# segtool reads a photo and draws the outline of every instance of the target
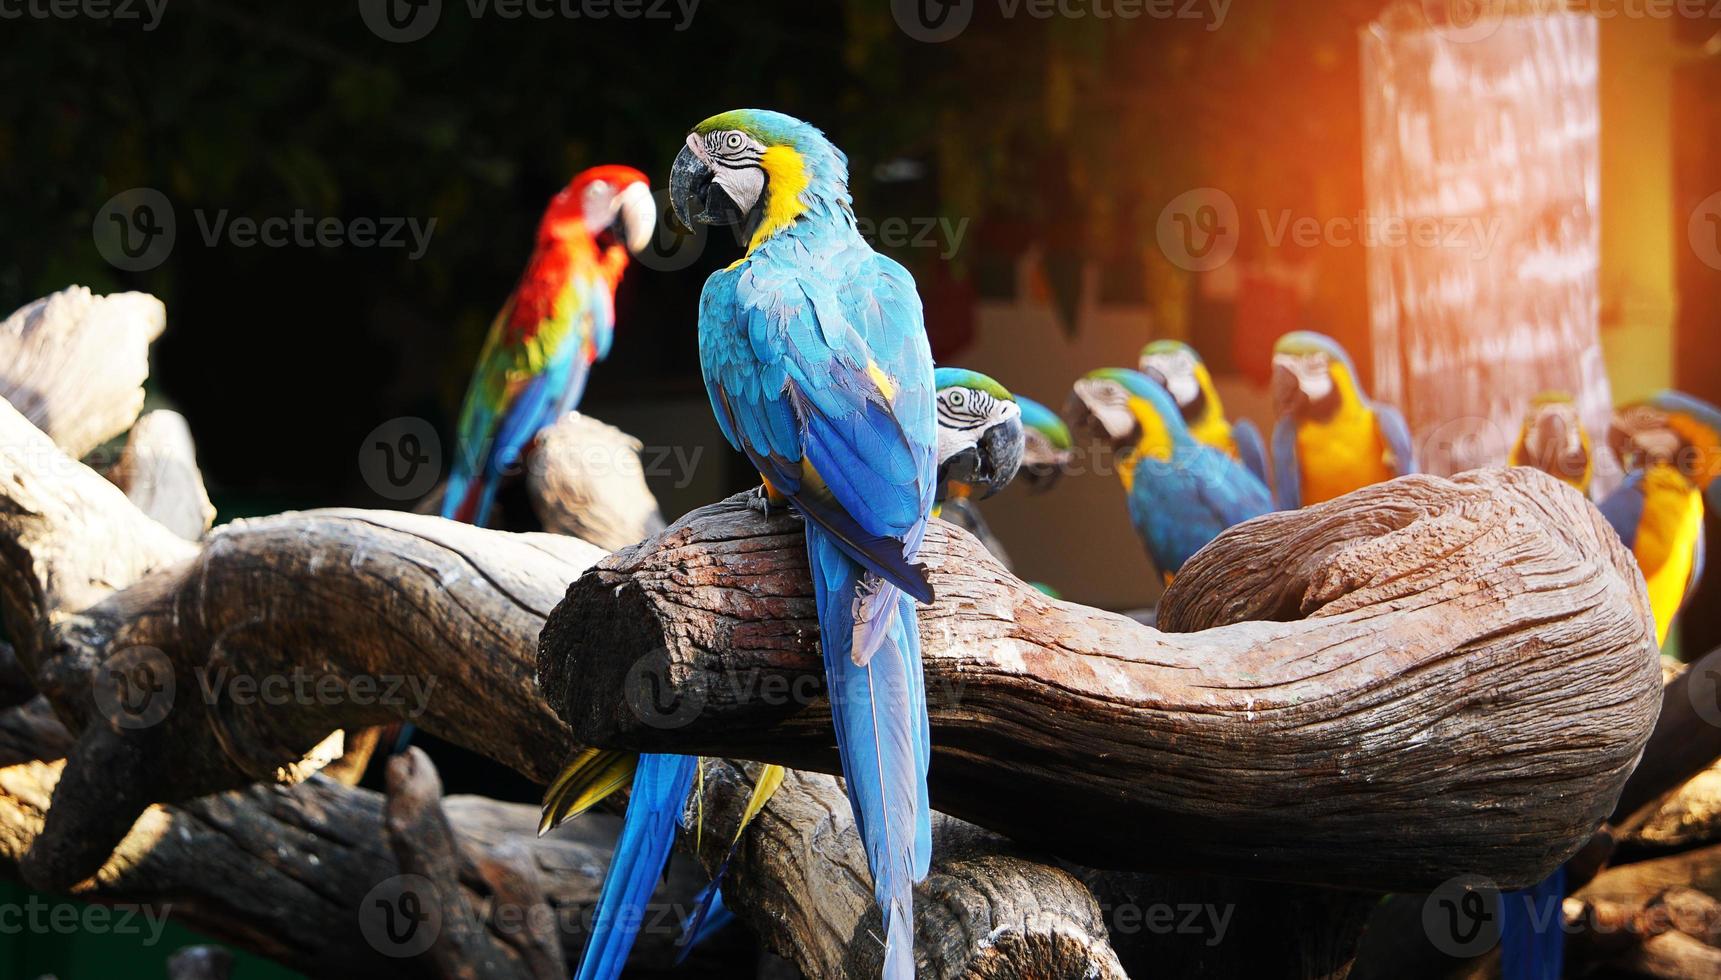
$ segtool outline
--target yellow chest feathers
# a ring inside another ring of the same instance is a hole
[[[1306,505],[1322,502],[1390,478],[1395,474],[1387,462],[1388,450],[1380,435],[1373,414],[1360,404],[1344,404],[1326,421],[1304,421],[1297,429],[1296,438],[1301,480],[1301,502]]]
[[[1643,483],[1644,503],[1633,550],[1645,578],[1656,623],[1658,644],[1664,643],[1672,620],[1683,602],[1689,587],[1696,549],[1702,532],[1704,509],[1701,493],[1670,466],[1655,465],[1646,472]]]

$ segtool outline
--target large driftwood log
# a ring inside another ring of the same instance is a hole
[[[422,918],[415,929],[406,914],[425,912],[400,898],[411,883],[384,827],[390,807],[428,815],[444,812],[462,862],[460,927],[477,931],[488,941],[513,945],[532,929],[548,924],[566,955],[576,954],[584,941],[613,839],[613,824],[602,818],[537,839],[535,807],[469,797],[408,801],[314,777],[296,787],[257,785],[172,806],[152,807],[133,827],[101,871],[69,892],[84,901],[133,909],[140,929],[167,916],[317,977],[440,976],[432,949],[445,923]],[[0,768],[0,873],[17,875],[19,861],[40,830],[61,766],[34,762]],[[644,932],[631,964],[652,971],[668,970],[677,955],[672,929]],[[699,881],[679,870],[653,900],[671,907],[686,907]],[[507,894],[491,884],[525,862],[542,894]]]
[[[259,780],[300,781],[332,755],[329,734],[402,717],[543,782],[574,745],[531,681],[531,663],[543,618],[568,583],[602,552],[572,538],[480,530],[434,518],[386,512],[324,511],[238,522],[207,536],[200,551],[158,527],[96,474],[64,457],[6,406],[0,404],[0,439],[35,440],[30,453],[1,459],[0,549],[22,560],[0,562],[0,607],[31,641],[20,664],[78,734],[39,831],[23,836],[17,865],[30,881],[49,888],[89,887],[165,801],[186,809]],[[1023,969],[1119,975],[1089,895],[1069,876],[1001,852],[986,860],[973,844],[958,857],[940,856],[943,928],[922,934],[923,977],[1014,977],[1012,950],[1034,950]],[[862,900],[826,907],[822,886],[841,881],[855,896],[869,895],[859,844],[837,824],[811,839],[776,809],[812,797],[789,794],[766,809],[734,871],[760,899],[742,907],[749,920],[809,970],[838,956],[868,956]],[[742,799],[709,797],[703,811],[710,826],[735,826]],[[825,812],[848,812],[834,781],[825,778],[816,797]],[[480,941],[449,962],[489,963]],[[275,956],[262,936],[244,930],[237,940]],[[286,860],[292,876],[316,873]],[[768,913],[797,924],[786,932]],[[390,697],[385,682],[404,681]],[[120,526],[130,538],[105,536]]]
[[[0,323],[0,394],[71,455],[78,458],[130,427],[143,405],[148,345],[165,329],[165,307],[157,298],[140,292],[95,296],[85,287],[73,286],[23,306]]]
[[[1301,512],[1273,514],[1230,530],[1184,568],[1159,611],[1164,634],[1114,615],[1048,599],[1006,574],[970,540],[935,524],[922,551],[940,599],[920,616],[933,734],[932,795],[937,808],[1090,866],[1203,872],[1380,890],[1426,890],[1458,874],[1481,873],[1509,888],[1538,881],[1585,842],[1611,809],[1653,726],[1662,688],[1643,583],[1632,559],[1587,500],[1541,473],[1517,470],[1395,480]],[[799,525],[789,516],[765,522],[736,498],[691,514],[654,540],[604,560],[572,587],[544,630],[539,677],[580,740],[641,750],[702,752],[835,771]]]

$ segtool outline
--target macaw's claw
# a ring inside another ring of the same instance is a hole
[[[747,506],[767,518],[785,511],[798,518],[799,514],[792,509],[783,499],[773,499],[773,495],[768,487],[761,485],[753,490],[747,497]]]

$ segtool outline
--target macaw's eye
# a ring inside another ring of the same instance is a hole
[[[731,132],[726,139],[726,145],[728,149],[733,150],[740,149],[743,144],[743,138],[741,134],[737,132]]]
[[[949,399],[952,405],[959,406],[965,403],[965,398],[964,393],[958,391],[950,394]]]

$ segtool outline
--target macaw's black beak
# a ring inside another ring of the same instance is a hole
[[[674,161],[669,185],[671,205],[679,222],[688,230],[695,230],[695,224],[718,225],[738,224],[744,217],[742,211],[714,181],[714,172],[690,147],[684,146]]]
[[[983,499],[999,492],[1014,479],[1021,465],[1024,448],[1023,428],[1018,418],[993,425],[984,433],[979,443],[980,456],[984,464],[983,482],[976,485],[977,496]]]

